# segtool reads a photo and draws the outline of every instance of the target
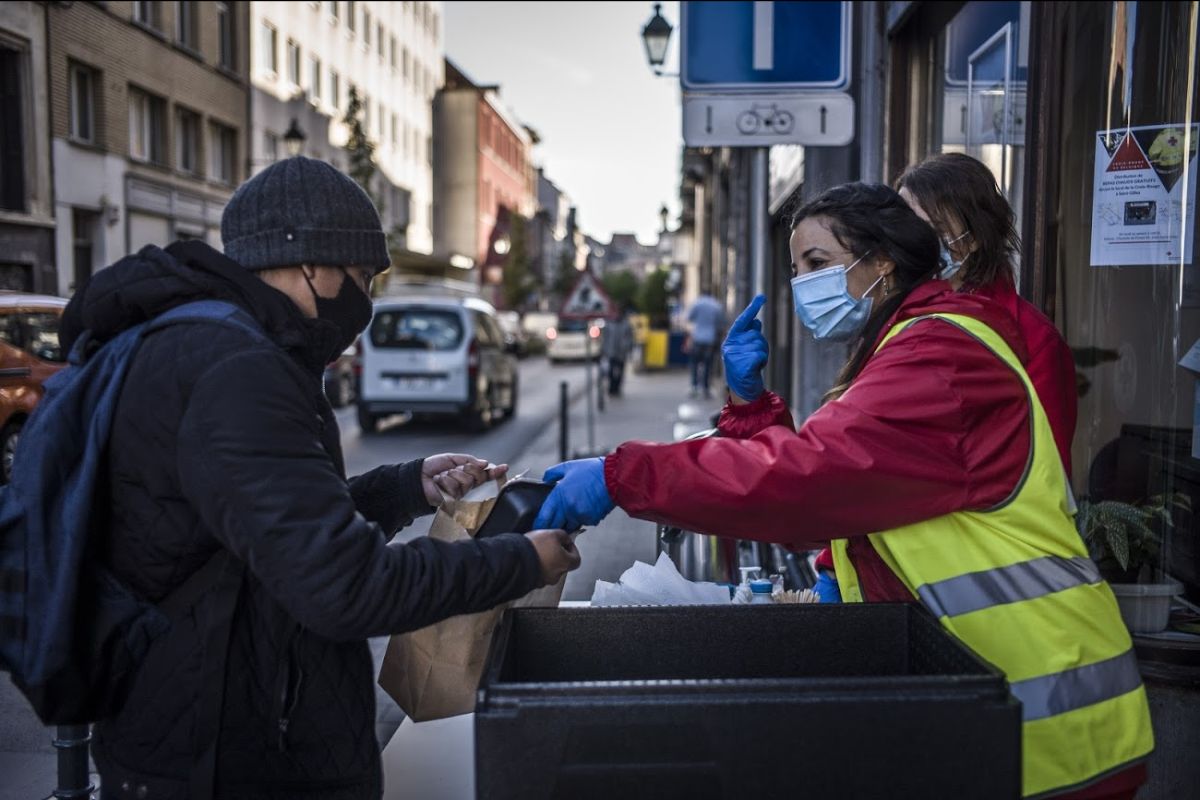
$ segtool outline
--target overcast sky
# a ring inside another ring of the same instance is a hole
[[[650,2],[460,2],[445,2],[446,55],[479,84],[501,84],[501,97],[522,122],[537,130],[543,141],[535,150],[535,162],[544,166],[548,177],[570,196],[577,208],[583,231],[605,242],[613,232],[635,231],[643,242],[652,243],[659,227],[658,210],[664,201],[677,217],[681,137],[678,79],[656,78],[647,66],[640,32],[654,12]],[[678,2],[663,3],[663,14],[675,28],[668,70],[677,71]]]

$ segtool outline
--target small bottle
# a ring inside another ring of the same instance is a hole
[[[750,581],[750,586],[752,595],[750,603],[753,605],[762,604],[772,604],[773,602],[771,598],[773,587],[771,580],[762,579]]]

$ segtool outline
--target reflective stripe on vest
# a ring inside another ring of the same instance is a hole
[[[868,536],[869,543],[915,597],[938,618],[942,626],[1006,674],[1012,692],[1023,706],[1023,794],[1028,797],[1057,793],[1087,784],[1145,758],[1154,749],[1148,709],[1130,638],[1122,622],[1112,592],[1099,575],[1075,529],[1065,476],[1045,412],[1022,365],[1002,338],[978,320],[959,315],[940,314],[900,322],[883,338],[880,348],[908,326],[932,318],[956,326],[993,352],[1020,378],[1029,396],[1031,448],[1024,475],[1011,495],[991,510],[962,511]],[[845,539],[830,543],[844,601],[864,601]]]
[[[1066,559],[1055,556],[1040,558],[990,570],[971,573],[917,587],[918,596],[935,616],[954,617],[993,606],[1033,599],[1077,586],[1098,583],[1101,579],[1098,569],[1090,558],[1080,557]]]

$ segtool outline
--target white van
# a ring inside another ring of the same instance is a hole
[[[476,298],[423,297],[382,299],[376,302],[372,322],[361,338],[361,378],[357,405],[359,425],[365,433],[375,432],[382,417],[403,413],[428,413],[460,416],[473,431],[487,428],[496,420],[513,416],[517,410],[518,375],[516,358],[505,349],[505,339],[492,305]]]

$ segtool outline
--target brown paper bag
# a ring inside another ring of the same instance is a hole
[[[445,718],[474,711],[477,691],[494,630],[504,610],[511,607],[553,607],[558,605],[566,577],[555,585],[538,589],[520,598],[487,611],[453,617],[419,630],[391,637],[380,671],[378,682],[408,716],[418,722]],[[444,503],[436,513],[429,537],[451,542],[473,537],[495,505],[496,498],[474,501],[468,496],[462,500]]]

